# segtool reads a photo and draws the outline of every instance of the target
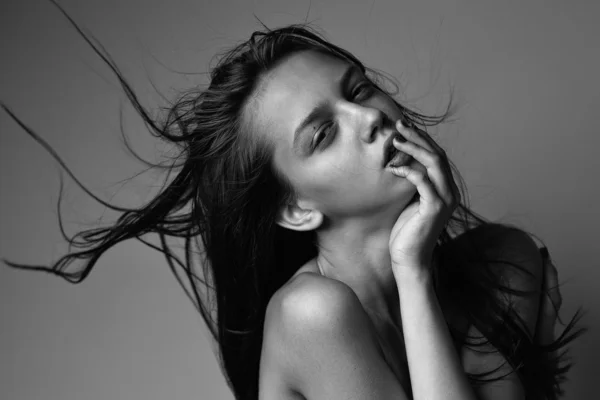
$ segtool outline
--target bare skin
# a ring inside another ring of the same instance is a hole
[[[381,351],[381,355],[385,360],[390,368],[405,390],[410,394],[410,381],[404,341],[403,338],[401,325],[394,321],[388,319],[384,316],[373,311],[363,305],[363,308],[369,317],[372,323],[372,328],[378,340],[377,345]],[[294,280],[297,276],[303,273],[321,274],[315,259],[307,263],[296,272],[290,281]]]
[[[260,379],[260,399],[304,398],[329,399],[411,398],[410,380],[407,371],[407,355],[403,335],[422,348],[416,354],[412,345],[411,371],[425,371],[433,360],[444,360],[437,366],[436,375],[450,385],[457,383],[459,393],[470,392],[445,328],[446,321],[470,335],[481,336],[473,327],[464,326],[462,315],[445,299],[437,299],[429,289],[416,291],[393,271],[389,244],[394,225],[415,194],[415,182],[395,175],[382,163],[386,141],[394,135],[394,123],[401,115],[401,110],[386,94],[368,87],[360,71],[347,75],[349,64],[333,57],[311,52],[292,55],[269,74],[250,109],[260,134],[274,146],[273,166],[290,181],[299,196],[297,202],[281,207],[277,223],[286,228],[301,231],[316,230],[319,247],[318,260],[326,277],[319,274],[315,259],[305,265],[270,300],[265,323]],[[519,290],[541,291],[543,265],[534,242],[520,235],[512,235],[501,243],[490,244],[490,251],[516,249],[515,260],[527,259],[527,266],[535,279],[512,276],[506,278]],[[483,400],[520,398],[522,388],[514,375],[501,386],[479,390],[477,394]],[[500,365],[503,360],[470,353],[464,349],[458,349],[465,371],[473,373]],[[533,337],[538,315],[539,296],[520,302],[521,315]],[[444,354],[441,359],[432,353],[425,362],[419,358],[419,352],[431,352],[425,343],[435,343]],[[416,157],[410,165],[416,170],[432,169],[431,158]],[[301,124],[317,103],[326,106],[308,126]],[[426,376],[419,372],[419,392],[427,398],[430,385]],[[402,313],[399,292],[406,299]],[[441,385],[434,390],[447,398]],[[407,307],[417,303],[423,312]],[[427,314],[426,326],[418,319]],[[407,320],[407,331],[401,328]]]
[[[397,398],[411,398],[410,380],[406,363],[406,354],[401,330],[392,322],[363,307],[359,313],[368,316],[367,326],[372,336],[365,335],[363,342],[355,343],[359,347],[373,347],[385,366],[389,375],[398,382],[405,396]],[[306,394],[299,391],[296,374],[300,373],[301,357],[295,357],[289,345],[284,352],[273,352],[267,349],[269,342],[265,341],[261,363],[260,385],[261,389],[260,399],[313,399]],[[556,309],[560,308],[561,299],[557,284],[557,270],[550,260],[544,264],[544,281],[540,282],[544,293],[536,320],[536,340],[543,345],[554,340],[554,329],[556,318],[555,303]],[[281,299],[295,291],[301,291],[309,285],[313,285],[319,281],[333,281],[321,275],[315,260],[311,260],[297,271],[287,284],[273,298]],[[456,350],[460,354],[464,370],[473,373],[485,371],[500,365],[504,359],[493,356],[486,359],[464,348]],[[465,334],[482,336],[479,332],[468,326],[459,310],[453,309],[447,303],[443,314],[449,324]],[[487,388],[482,388],[480,399],[501,399],[512,398],[511,387],[494,384]],[[340,356],[333,349],[328,354],[327,347],[319,347],[324,359],[336,359]],[[273,331],[280,321],[267,319],[269,326],[265,326],[265,332]],[[324,341],[319,338],[315,338],[315,346]],[[505,369],[498,372],[498,376],[507,373]],[[332,377],[335,371],[328,371],[327,376]],[[309,365],[304,368],[316,368],[316,365]],[[272,336],[264,335],[267,340]],[[357,313],[353,318],[360,318]],[[321,384],[315,381],[314,385]]]

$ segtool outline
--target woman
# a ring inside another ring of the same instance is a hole
[[[75,283],[82,282],[106,249],[133,237],[155,248],[140,236],[154,231],[159,234],[166,260],[178,280],[177,265],[185,271],[192,291],[188,292],[218,342],[223,370],[237,399],[478,399],[556,398],[568,368],[559,350],[583,332],[574,328],[579,312],[558,339],[554,340],[555,304],[559,299],[555,269],[527,233],[515,227],[486,222],[461,203],[462,194],[454,181],[450,161],[424,129],[448,120],[450,106],[442,116],[426,116],[401,105],[379,84],[378,76],[348,52],[328,42],[306,26],[294,25],[280,29],[253,33],[250,39],[226,53],[211,73],[210,87],[202,91],[193,88],[173,105],[163,122],[154,121],[138,100],[110,57],[79,31],[115,73],[131,101],[155,135],[180,146],[181,154],[169,169],[181,168],[174,180],[150,203],[138,209],[117,208],[93,196],[97,201],[123,214],[113,226],[83,231],[68,241],[83,250],[65,255],[51,267],[28,266],[5,261],[11,267],[48,271]],[[170,250],[165,236],[185,238],[187,259],[182,263]],[[194,243],[198,246],[205,282],[194,269]],[[6,107],[2,107],[34,138],[52,150]],[[83,260],[82,268],[66,269],[75,260]],[[216,313],[211,314],[210,300],[216,300]],[[199,282],[209,289],[203,294]]]

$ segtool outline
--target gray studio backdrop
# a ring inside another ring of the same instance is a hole
[[[213,55],[261,28],[253,13],[270,27],[303,21],[306,15],[336,43],[352,51],[368,65],[396,76],[401,84],[402,99],[430,114],[443,111],[452,85],[458,107],[457,121],[431,130],[465,177],[473,209],[494,221],[517,224],[541,236],[548,245],[564,283],[564,316],[571,316],[579,304],[588,307],[587,324],[593,329],[571,349],[576,363],[566,387],[568,400],[590,398],[596,389],[592,372],[600,355],[596,334],[600,313],[594,306],[600,300],[598,251],[600,143],[598,126],[600,53],[597,1],[461,1],[435,0],[319,1],[63,0],[59,3],[105,45],[148,107],[166,105],[150,84],[151,80],[165,97],[173,99],[178,90],[206,81],[205,75],[182,75],[177,72],[207,72]],[[0,268],[0,398],[9,400],[202,399],[233,399],[219,370],[202,320],[173,278],[162,255],[136,241],[126,242],[108,251],[85,282],[76,286],[51,275]],[[99,196],[118,205],[135,206],[149,200],[165,177],[156,171],[122,183],[144,167],[124,152],[119,135],[119,104],[124,104],[124,125],[135,149],[149,160],[160,161],[157,155],[171,150],[153,139],[127,104],[116,80],[48,0],[4,0],[0,6],[0,99],[10,105],[13,110],[55,148],[81,180]],[[0,111],[0,255],[10,260],[42,264],[55,260],[67,250],[56,221],[59,180],[59,165],[4,113]],[[116,216],[88,198],[67,178],[62,210],[68,234]]]

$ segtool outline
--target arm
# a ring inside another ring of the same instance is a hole
[[[433,287],[430,266],[436,241],[453,213],[460,203],[461,193],[452,176],[452,169],[445,152],[425,131],[408,129],[398,120],[397,128],[407,141],[392,141],[395,147],[411,155],[419,164],[410,164],[392,168],[392,172],[414,184],[419,194],[419,201],[408,205],[399,216],[391,231],[389,245],[393,271],[399,292],[401,316],[413,393],[415,400],[450,399],[476,399],[476,394],[469,384],[456,353],[443,315]],[[539,299],[519,301],[514,305],[519,315],[524,314],[525,324],[534,326],[528,333],[535,332]],[[526,245],[528,251],[532,246],[537,261],[532,268],[541,270],[541,258],[533,241],[528,236],[530,246]],[[514,236],[521,243],[521,231],[509,229],[512,245]],[[529,319],[529,312],[520,310],[534,309],[533,317]],[[523,397],[516,391],[509,398]]]
[[[415,400],[429,400],[456,399],[473,400],[477,399],[473,390],[469,384],[453,345],[447,326],[431,282],[430,276],[422,276],[412,275],[407,273],[396,279],[399,292],[402,324],[410,375],[413,396]]]
[[[512,367],[506,362],[504,357],[489,344],[487,348],[475,350],[463,346],[460,361],[456,355],[436,297],[428,281],[409,276],[397,281],[401,297],[401,311],[412,383],[415,399],[428,398],[475,398],[483,400],[491,400],[524,399],[523,387],[516,374],[511,374],[498,381],[485,384],[470,390],[466,387],[467,383],[465,372],[473,374],[487,372],[501,366],[490,378],[500,377],[512,371]],[[525,329],[531,336],[535,332],[538,316],[539,294],[542,278],[542,261],[535,243],[528,235],[518,231],[508,231],[492,248],[488,249],[488,255],[501,257],[525,267],[532,275],[510,269],[504,264],[493,265],[511,288],[523,291],[532,291],[530,295],[522,297],[504,295],[503,300],[507,303],[512,303],[516,311],[525,322]],[[471,325],[467,334],[472,337],[484,337],[475,327]],[[457,367],[457,363],[462,364],[462,368]]]
[[[404,269],[405,273],[396,278],[400,297],[403,328],[414,399],[448,399],[453,398],[491,400],[524,399],[524,390],[516,374],[511,374],[499,381],[486,384],[475,389],[470,387],[465,372],[474,374],[489,371],[503,364],[506,359],[490,345],[487,350],[493,353],[486,354],[463,347],[461,357],[456,354],[444,317],[431,283],[429,274],[411,275],[409,271],[422,271],[427,269]],[[532,294],[524,297],[505,295],[504,300],[514,306],[517,312],[526,324],[525,329],[532,337],[536,329],[543,264],[535,242],[527,235],[519,231],[508,231],[491,251],[490,256],[498,255],[525,267],[532,275],[507,269],[505,264],[497,264],[500,274],[511,288],[523,291],[532,291]],[[506,363],[491,377],[502,376],[513,369]],[[467,335],[478,337],[484,337],[475,327],[471,326]]]

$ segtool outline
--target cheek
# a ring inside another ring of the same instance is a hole
[[[366,165],[362,165],[365,161],[355,157],[339,155],[333,160],[324,161],[310,171],[305,172],[305,179],[306,187],[316,199],[324,202],[333,201],[343,201],[351,198],[360,197],[367,191],[371,191],[373,185],[377,182],[377,178],[374,174],[373,168]]]
[[[321,157],[317,162],[304,163],[294,160],[291,154],[287,156],[282,154],[278,155],[277,162],[284,175],[288,178],[299,195],[312,199],[323,204],[342,203],[350,203],[358,201],[367,201],[364,197],[380,190],[378,186],[381,178],[379,170],[375,169],[372,165],[368,165],[367,160],[354,151],[339,151],[332,152],[325,157]]]

